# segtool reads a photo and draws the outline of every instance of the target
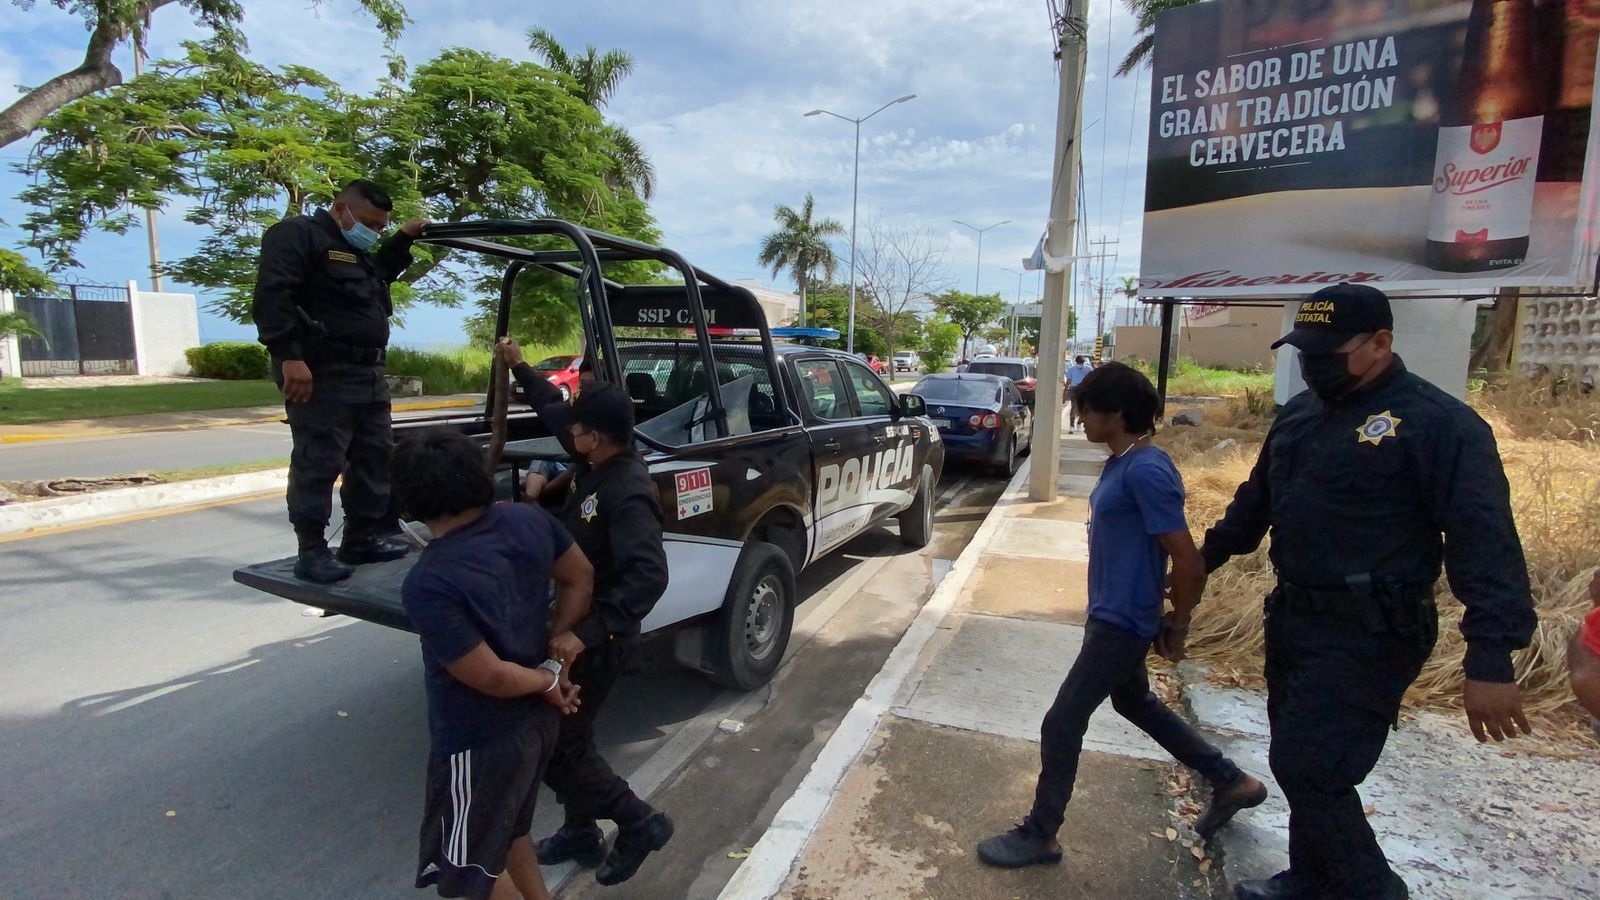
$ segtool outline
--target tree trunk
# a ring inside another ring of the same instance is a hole
[[[1503,373],[1510,367],[1511,352],[1515,342],[1517,313],[1520,301],[1519,291],[1515,288],[1500,288],[1490,313],[1489,329],[1482,344],[1473,352],[1469,362],[1469,373],[1483,369],[1492,375]]]
[[[801,277],[799,285],[799,300],[798,323],[799,327],[807,327],[807,288],[805,278]]]

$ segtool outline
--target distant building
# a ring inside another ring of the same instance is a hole
[[[1276,355],[1270,345],[1281,336],[1283,313],[1282,302],[1264,301],[1246,306],[1211,303],[1176,307],[1175,312],[1173,351],[1174,358],[1189,358],[1204,366],[1240,369],[1250,367],[1270,369],[1276,365]],[[1159,359],[1161,334],[1159,307],[1141,303],[1149,307],[1150,325],[1119,325],[1113,329],[1115,356],[1120,359],[1135,356],[1153,362]],[[1135,308],[1126,318],[1137,322],[1143,318],[1142,311]]]
[[[752,279],[733,282],[739,286],[750,290],[755,296],[762,308],[769,327],[778,327],[795,324],[799,313],[799,298],[796,294],[763,285]]]

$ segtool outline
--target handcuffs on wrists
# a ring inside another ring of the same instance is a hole
[[[560,677],[563,670],[562,663],[555,659],[547,659],[540,663],[536,668],[548,671],[554,676],[552,684],[540,693],[548,693],[559,685]]]

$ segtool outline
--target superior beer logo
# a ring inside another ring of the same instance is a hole
[[[822,466],[818,471],[817,505],[820,512],[824,514],[866,502],[872,492],[899,487],[910,480],[915,466],[913,445],[908,443],[898,447],[850,459],[842,463]]]
[[[1471,132],[1470,145],[1472,150],[1480,155],[1489,153],[1499,146],[1502,134],[1502,127],[1500,122],[1476,125]]]
[[[1535,156],[1528,155],[1513,158],[1505,162],[1494,165],[1479,167],[1463,167],[1451,162],[1441,167],[1440,174],[1434,181],[1435,193],[1448,193],[1458,196],[1480,193],[1519,180],[1528,174]]]

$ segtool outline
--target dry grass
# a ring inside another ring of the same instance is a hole
[[[1526,555],[1539,622],[1531,646],[1514,658],[1526,706],[1537,730],[1558,739],[1594,742],[1585,717],[1572,696],[1566,676],[1566,644],[1589,608],[1586,587],[1600,560],[1600,396],[1578,396],[1552,390],[1549,384],[1514,383],[1473,393],[1470,402],[1494,428],[1512,489],[1514,513]],[[1264,546],[1251,556],[1236,559],[1213,575],[1189,641],[1192,655],[1211,664],[1220,680],[1259,687],[1262,655],[1261,599],[1274,582]],[[1191,524],[1198,533],[1221,516],[1238,484],[1249,475],[1267,426],[1265,418],[1249,413],[1240,399],[1208,408],[1205,427],[1166,429],[1159,439],[1181,466],[1188,490]],[[1410,706],[1445,711],[1460,709],[1464,644],[1458,629],[1462,608],[1440,581],[1440,638],[1433,656],[1406,698]]]

